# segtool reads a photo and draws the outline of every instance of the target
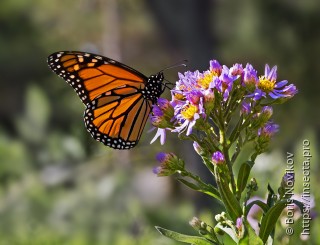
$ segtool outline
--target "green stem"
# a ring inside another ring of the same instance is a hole
[[[234,177],[232,166],[232,164],[229,157],[228,146],[226,136],[224,129],[220,130],[220,142],[223,148],[222,150],[225,158],[226,163],[228,168],[231,184],[232,188],[232,191],[235,195],[236,191],[236,186],[235,182]]]

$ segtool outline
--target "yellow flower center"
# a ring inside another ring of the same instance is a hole
[[[184,95],[183,95],[179,93],[175,93],[174,96],[175,99],[178,100],[185,100],[185,99]]]
[[[192,105],[188,105],[186,106],[182,109],[181,114],[183,117],[184,118],[190,121],[191,120],[193,119],[195,114],[198,112],[198,108],[196,106]]]
[[[258,88],[267,93],[271,92],[274,89],[276,81],[274,80],[270,80],[263,76],[262,75],[259,79],[259,81]]]
[[[217,73],[213,71],[211,71],[207,73],[199,79],[197,80],[198,86],[199,84],[202,88],[207,89],[208,89],[210,84],[212,81],[214,76],[217,76]]]

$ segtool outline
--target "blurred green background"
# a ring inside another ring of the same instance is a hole
[[[203,195],[190,191],[170,178],[158,178],[151,172],[156,163],[154,157],[158,151],[172,151],[184,156],[189,168],[197,172],[204,178],[211,181],[203,169],[198,157],[193,154],[191,141],[181,144],[173,134],[162,147],[159,142],[149,145],[154,133],[148,133],[149,125],[145,130],[141,141],[137,147],[129,151],[112,150],[93,140],[85,129],[82,118],[84,107],[72,89],[48,69],[45,58],[53,52],[61,50],[78,50],[98,53],[121,61],[148,75],[152,74],[183,59],[188,59],[188,69],[205,70],[213,58],[229,66],[237,62],[254,64],[261,75],[265,63],[278,66],[278,76],[280,80],[286,79],[298,86],[299,94],[287,104],[276,106],[274,118],[281,128],[272,145],[270,152],[258,158],[252,174],[257,177],[260,188],[257,195],[264,198],[268,182],[276,190],[286,167],[286,151],[295,153],[296,186],[295,193],[302,193],[302,139],[308,139],[311,143],[312,162],[311,189],[316,201],[320,199],[320,194],[314,190],[320,185],[319,172],[319,152],[320,122],[319,118],[320,92],[319,72],[320,68],[320,2],[316,0],[225,1],[193,0],[81,0],[77,1],[65,0],[48,1],[42,0],[1,0],[0,5],[0,118],[0,244],[70,244],[74,245],[97,244],[153,244],[168,245],[178,244],[159,235],[153,226],[158,225],[184,233],[195,234],[188,224],[194,214],[211,224],[215,213],[221,212],[221,207]],[[283,227],[276,230],[276,244],[298,244],[300,223],[299,219],[296,223],[296,232],[292,238],[285,235]],[[312,221],[311,237],[300,244],[319,244],[319,217]],[[167,79],[173,82],[177,79],[177,71],[171,70],[166,72]]]

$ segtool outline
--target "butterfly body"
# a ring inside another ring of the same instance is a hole
[[[150,112],[152,106],[164,91],[162,82],[164,78],[162,72],[148,77],[128,66],[109,58],[98,55],[88,53],[71,51],[62,51],[54,53],[48,57],[48,63],[50,68],[72,86],[86,107],[84,114],[84,118],[85,124],[92,137],[110,147],[117,149],[128,149],[133,147],[138,143]]]

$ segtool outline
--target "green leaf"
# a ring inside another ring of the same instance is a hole
[[[196,236],[192,236],[186,235],[169,230],[163,228],[158,226],[155,227],[162,235],[174,240],[186,243],[197,245],[206,245],[219,244],[217,243],[208,241],[208,240],[202,237]]]
[[[201,187],[193,183],[181,178],[178,178],[176,179],[190,188],[197,191],[204,193],[215,198],[219,200],[221,200],[220,194],[218,190],[214,187],[211,185],[201,185]]]
[[[231,237],[234,242],[235,240],[235,243],[238,243],[239,240],[237,236],[236,231],[232,228],[228,226],[224,226],[220,223],[218,223],[215,227],[219,228],[220,229],[226,233],[228,236],[229,234],[230,239]]]
[[[251,169],[254,163],[255,162],[250,161],[246,161],[248,162],[243,163],[240,168],[238,175],[237,181],[237,185],[238,191],[237,189],[238,195],[240,198],[241,194],[245,188],[248,180]]]
[[[287,204],[287,200],[282,200],[278,202],[268,210],[268,212],[262,217],[259,235],[259,236],[265,244],[269,236],[273,230],[278,219],[282,211],[286,206]]]
[[[293,203],[295,203],[300,209],[301,213],[305,213],[303,211],[304,204],[301,202],[297,200],[293,199],[292,198]]]
[[[247,244],[254,245],[263,245],[263,241],[261,240],[259,236],[257,236],[254,230],[250,225],[248,222],[244,222],[245,228],[245,233],[244,237],[239,240],[239,245],[249,245]]]
[[[253,205],[258,205],[263,211],[265,213],[269,210],[269,206],[265,203],[260,200],[256,200],[251,202],[246,206],[246,215],[248,214]]]
[[[270,185],[271,184],[268,184],[267,189],[268,189],[267,204],[270,208],[271,207],[274,205],[274,197],[275,193]]]
[[[200,187],[193,183],[181,178],[177,178],[178,182],[179,181],[190,188],[197,191],[200,191]]]
[[[234,194],[230,191],[229,186],[226,182],[220,179],[218,180],[217,181],[218,186],[219,184],[220,195],[225,207],[227,212],[231,218],[234,223],[239,216],[240,218],[242,214],[242,210],[240,205]]]

